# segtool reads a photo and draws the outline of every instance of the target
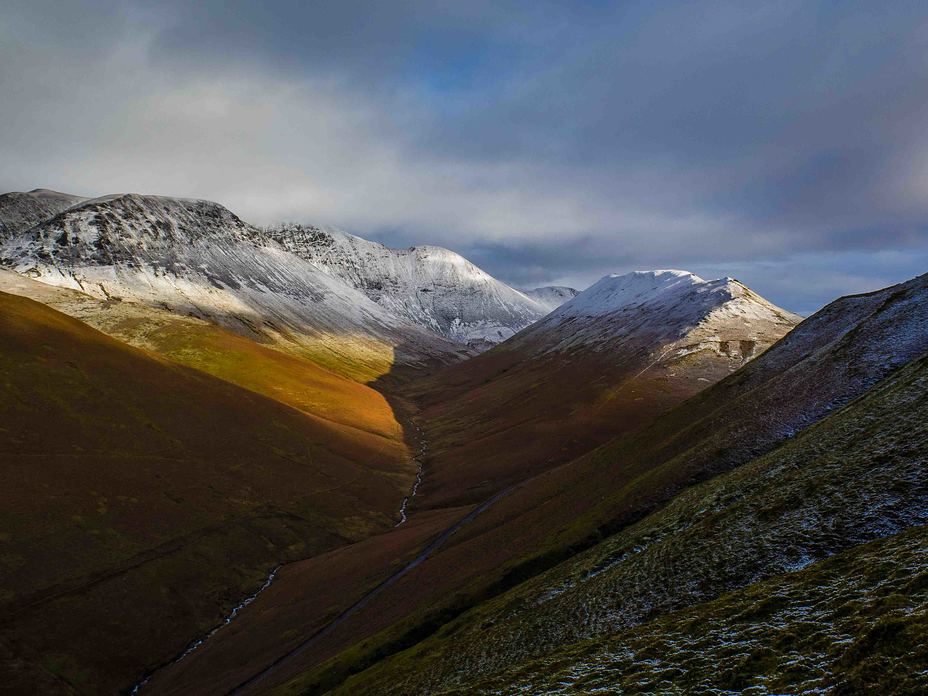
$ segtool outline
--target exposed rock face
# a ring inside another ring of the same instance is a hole
[[[0,195],[0,242],[26,230],[87,199],[79,196],[43,189],[35,189],[29,192],[12,192]]]

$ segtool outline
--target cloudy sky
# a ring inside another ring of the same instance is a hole
[[[928,271],[928,5],[923,2],[663,2],[349,1],[52,2],[7,0],[0,6],[0,190],[51,188],[87,195],[127,191],[214,199],[253,223],[292,221],[330,224],[397,246],[431,242],[452,248],[517,287],[561,283],[584,287],[605,273],[648,268],[685,268],[709,277],[735,276],[787,308],[808,313],[839,294],[874,289]]]

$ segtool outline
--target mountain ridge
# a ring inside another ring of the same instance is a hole
[[[542,304],[552,311],[577,295],[580,291],[568,286],[542,286],[531,289],[521,290],[524,294]]]
[[[394,249],[333,228],[301,225],[285,225],[268,229],[268,234],[289,251],[363,292],[372,300],[395,314],[473,348],[484,349],[505,340],[546,314],[548,307],[491,276],[457,253],[435,245],[418,245],[403,249]]]
[[[427,244],[400,251],[334,229],[303,225],[281,225],[262,229],[247,223],[222,205],[202,199],[120,193],[88,198],[38,190],[25,194],[5,194],[9,209],[0,240],[0,263],[43,282],[73,288],[99,297],[162,306],[218,322],[251,338],[297,352],[310,353],[337,369],[350,370],[352,360],[362,364],[360,374],[378,376],[395,364],[417,366],[454,361],[502,341],[548,313],[548,307],[487,274],[453,251]]]
[[[26,230],[73,206],[89,200],[85,197],[40,188],[25,192],[11,192],[0,195],[0,242]]]
[[[381,375],[398,365],[413,365],[461,359],[461,348],[382,309],[358,291],[284,250],[271,238],[224,207],[210,201],[129,194],[116,194],[84,201],[10,239],[1,246],[3,262],[20,273],[50,284],[73,288],[97,297],[164,307],[217,322],[252,339],[315,358],[339,370],[364,379]]]

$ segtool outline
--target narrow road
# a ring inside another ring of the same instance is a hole
[[[241,694],[273,674],[286,662],[300,655],[332,632],[349,618],[357,613],[378,595],[425,561],[446,543],[452,535],[516,488],[519,483],[496,494],[480,504],[457,522],[445,530],[435,539],[417,556],[400,570],[386,579],[327,624],[309,636],[293,648],[277,658],[267,666],[228,692],[228,696]]]

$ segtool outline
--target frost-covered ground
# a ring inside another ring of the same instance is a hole
[[[928,688],[928,527],[921,526],[904,533],[852,549],[799,572],[784,574],[713,601],[673,614],[605,639],[583,642],[459,692],[453,689],[441,693],[532,694],[700,694],[768,696],[779,694],[854,694],[877,693],[920,694]]]

